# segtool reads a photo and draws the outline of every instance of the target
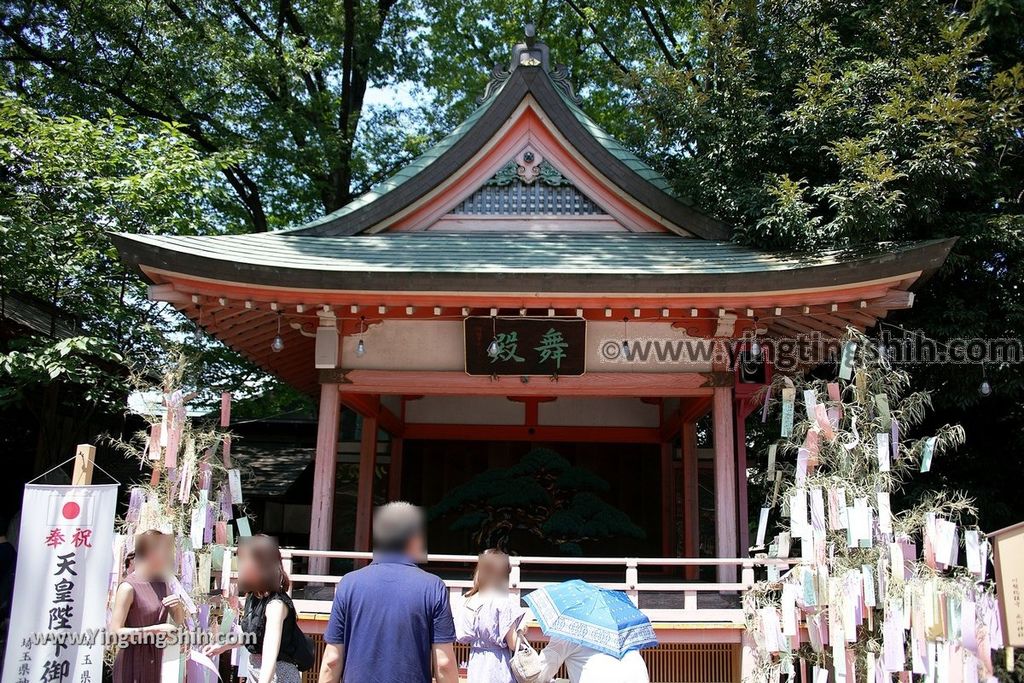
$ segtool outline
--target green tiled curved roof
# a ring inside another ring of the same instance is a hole
[[[577,105],[559,89],[563,101],[583,127],[610,153],[649,183],[671,196],[675,196],[671,185],[666,178],[643,161],[602,128]]]
[[[336,222],[382,199],[411,179],[428,170],[432,164],[453,147],[485,116],[508,84],[508,80],[493,91],[485,101],[438,143],[390,177],[338,210],[302,225],[286,229],[279,232],[305,232],[315,228]],[[675,200],[675,196],[667,179],[644,162],[603,129],[580,108],[572,100],[562,88],[552,80],[547,72],[538,69],[537,76],[545,79],[571,115],[597,143],[616,159],[650,185]]]
[[[283,232],[302,230],[339,219],[358,209],[379,199],[430,166],[438,158],[460,140],[467,131],[485,114],[494,99],[493,95],[485,101],[438,143],[388,178],[375,185],[371,189],[335,211],[300,226],[278,231]]]
[[[900,261],[917,253],[942,260],[949,246],[941,241],[899,244],[883,244],[806,254],[764,252],[731,242],[686,239],[671,235],[623,233],[395,233],[326,237],[269,233],[219,236],[117,235],[118,247],[134,263],[189,273],[190,265],[202,264],[203,275],[214,273],[229,280],[265,281],[272,286],[279,277],[314,277],[318,283],[347,274],[365,275],[389,289],[404,289],[414,275],[469,275],[473,277],[534,275],[597,278],[656,278],[681,285],[684,279],[698,277],[728,288],[731,278],[784,275],[786,288],[801,286],[800,277],[827,271],[840,279],[868,277],[868,269],[858,273],[848,268],[874,264],[900,273]]]

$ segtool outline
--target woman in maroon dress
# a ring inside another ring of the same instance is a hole
[[[162,653],[158,641],[177,631],[184,619],[184,606],[179,597],[169,593],[166,578],[172,573],[174,556],[173,537],[155,530],[150,530],[136,536],[134,569],[117,588],[108,632],[118,639],[119,647],[113,669],[113,683],[148,683],[160,680]]]

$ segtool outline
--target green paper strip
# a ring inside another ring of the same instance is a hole
[[[936,437],[930,437],[925,440],[923,448],[921,461],[920,472],[925,473],[930,471],[933,456]]]
[[[857,343],[853,341],[847,341],[843,346],[840,362],[839,373],[839,378],[847,380],[851,379],[853,372]]]

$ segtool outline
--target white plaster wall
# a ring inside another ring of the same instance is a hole
[[[406,402],[406,419],[407,423],[497,425],[523,425],[525,420],[525,408],[522,402],[511,401],[504,397],[442,396],[427,396]]]
[[[538,407],[538,421],[541,426],[604,426],[657,428],[660,424],[659,405],[646,403],[637,398],[599,398],[561,397],[554,401],[541,403]]]
[[[363,336],[366,352],[361,358],[355,354],[358,334],[343,338],[342,365],[347,369],[464,371],[464,329],[462,321],[409,320],[389,320],[368,327]],[[679,360],[660,360],[652,352],[646,362],[608,359],[605,344],[620,345],[626,336],[632,344],[686,342],[692,344],[710,344],[710,342],[686,335],[685,331],[664,322],[633,322],[624,327],[621,321],[589,321],[587,329],[587,372],[701,372],[711,370],[710,364],[686,355],[684,346]]]
[[[342,366],[347,369],[400,370],[431,370],[464,371],[464,337],[462,321],[407,320],[388,320],[368,327],[362,335],[366,351],[361,358],[355,353],[359,335],[346,336],[343,340]]]

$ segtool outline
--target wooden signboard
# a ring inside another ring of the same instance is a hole
[[[585,371],[586,349],[586,321],[580,318],[532,317],[479,317],[465,318],[465,367],[468,375],[514,375],[518,376],[541,375],[582,375]]]
[[[1006,646],[1016,648],[1024,647],[1024,522],[989,534],[989,539],[993,545],[996,583],[1004,636]]]

